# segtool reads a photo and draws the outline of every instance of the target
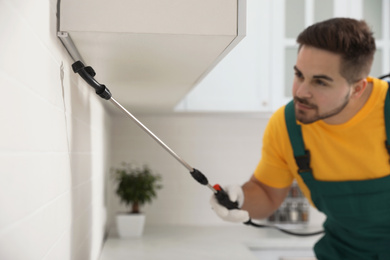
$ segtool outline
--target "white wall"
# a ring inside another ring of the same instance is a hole
[[[0,166],[0,259],[25,260],[45,259],[49,260],[56,259],[97,259],[100,252],[104,234],[106,218],[106,208],[104,198],[104,186],[105,174],[108,170],[108,141],[110,121],[100,100],[70,69],[71,63],[69,56],[56,36],[56,0],[0,0],[0,86],[2,99],[0,103]]]
[[[142,122],[164,142],[189,164],[204,173],[212,185],[218,183],[222,185],[237,183],[241,184],[249,178],[256,166],[260,157],[263,131],[268,118],[251,115],[217,114],[190,114],[155,115],[141,116],[137,118]],[[163,189],[158,191],[158,197],[152,204],[148,204],[143,209],[146,214],[146,225],[222,225],[226,224],[216,217],[209,206],[209,200],[212,193],[208,188],[197,183],[191,176],[188,170],[177,161],[133,122],[128,118],[117,116],[112,121],[112,166],[118,166],[125,161],[141,165],[146,163],[163,177]],[[114,213],[124,210],[124,205],[120,206],[119,201],[113,190],[113,185],[111,180],[109,199],[109,226],[114,226]]]

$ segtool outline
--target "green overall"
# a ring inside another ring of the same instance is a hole
[[[374,179],[357,181],[342,181],[338,182],[326,181],[319,181],[314,178],[310,166],[310,152],[305,149],[300,125],[296,123],[293,100],[285,107],[285,113],[286,123],[296,162],[299,168],[298,172],[311,192],[311,198],[316,207],[327,216],[324,226],[325,234],[316,244],[314,248],[316,256],[319,260],[345,260],[349,259],[358,260],[362,259],[367,260],[371,259],[386,260],[390,260],[390,175],[378,179]],[[385,103],[385,123],[387,136],[390,137],[390,95],[388,90]],[[390,142],[383,140],[390,154]],[[313,156],[322,156],[317,154]]]

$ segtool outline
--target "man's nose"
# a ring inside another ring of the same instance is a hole
[[[297,86],[296,96],[303,98],[310,98],[312,95],[310,89],[309,84],[305,82],[303,82]]]

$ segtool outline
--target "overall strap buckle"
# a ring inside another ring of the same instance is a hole
[[[305,150],[305,154],[300,156],[295,156],[295,160],[299,168],[298,171],[298,173],[307,172],[311,172],[312,170],[310,166],[310,152],[309,150]],[[388,148],[389,150],[390,148],[390,147]]]
[[[385,144],[385,146],[390,156],[390,145],[386,139]]]
[[[385,146],[389,155],[390,155],[390,145],[386,139],[385,144]],[[389,164],[390,162],[390,157],[389,159]]]

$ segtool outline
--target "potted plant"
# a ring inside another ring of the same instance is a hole
[[[119,237],[138,237],[142,235],[145,221],[145,215],[140,212],[140,207],[146,203],[151,203],[153,199],[157,197],[156,191],[162,187],[159,183],[162,179],[160,175],[153,173],[151,169],[146,165],[140,168],[128,163],[122,163],[122,167],[113,169],[114,178],[117,185],[116,189],[116,193],[119,197],[121,202],[125,204],[129,209],[129,211],[123,214],[117,214],[116,221]]]

